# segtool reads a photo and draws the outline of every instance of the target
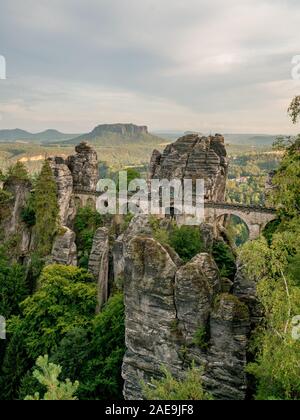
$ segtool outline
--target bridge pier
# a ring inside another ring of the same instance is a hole
[[[223,203],[216,203],[206,202],[205,205],[205,221],[208,223],[212,223],[217,229],[217,224],[222,221],[225,216],[237,216],[247,225],[249,233],[249,240],[254,240],[258,238],[267,224],[277,218],[276,210],[272,209],[258,206],[248,206],[239,204]]]

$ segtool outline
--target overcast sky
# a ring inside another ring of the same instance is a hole
[[[100,123],[131,122],[149,126],[150,130],[196,130],[208,132],[290,133],[294,130],[285,112],[293,96],[300,93],[300,82],[291,79],[292,57],[300,54],[300,0],[46,0],[0,0],[0,54],[7,59],[7,80],[0,80],[0,129],[18,127],[34,131],[53,128],[68,132],[87,132]]]

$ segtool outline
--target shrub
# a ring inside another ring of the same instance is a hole
[[[232,250],[229,245],[226,244],[222,241],[216,241],[213,246],[213,256],[218,267],[219,268],[221,277],[226,277],[232,280],[234,279],[236,272],[236,266],[235,257]]]
[[[53,240],[57,232],[58,224],[58,218],[59,210],[57,196],[57,187],[49,162],[45,160],[40,174],[37,180],[35,190],[34,208],[36,221],[35,228],[36,249],[38,254],[42,257],[46,256],[51,252]]]
[[[174,378],[169,370],[165,366],[161,369],[164,376],[162,379],[152,379],[149,384],[143,384],[143,393],[147,400],[211,400],[213,399],[211,395],[203,390],[202,378],[203,370],[197,368],[193,365],[186,373],[183,380],[178,380]]]
[[[188,226],[184,226],[180,227],[174,226],[170,234],[169,239],[169,244],[177,253],[183,260],[184,262],[188,262],[190,260],[199,253],[204,251],[204,245],[202,240],[201,233],[199,227]]]
[[[38,380],[40,384],[44,386],[47,390],[42,400],[74,400],[78,399],[74,396],[79,386],[79,382],[77,381],[73,383],[68,379],[64,382],[60,382],[58,378],[62,370],[60,366],[50,363],[47,355],[39,357],[36,362],[36,368],[33,373],[34,378]],[[24,400],[40,400],[40,395],[38,391],[34,396],[27,396]]]
[[[206,350],[208,348],[209,344],[209,338],[207,330],[205,327],[199,327],[196,331],[194,337],[194,341],[193,339],[194,344],[201,348],[202,350]]]
[[[79,209],[76,216],[75,220],[74,225],[76,236],[76,241],[78,256],[78,262],[80,267],[88,269],[89,256],[91,251],[94,237],[96,231],[99,227],[103,226],[103,219],[101,215],[95,210],[88,206]]]

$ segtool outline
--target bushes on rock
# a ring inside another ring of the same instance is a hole
[[[95,232],[99,227],[103,226],[103,219],[101,215],[95,210],[89,206],[78,209],[74,224],[74,227],[76,235],[76,241],[78,256],[78,263],[80,267],[88,269],[89,256],[91,251]]]
[[[204,391],[202,380],[203,370],[197,368],[193,365],[185,374],[184,379],[180,380],[176,379],[168,369],[164,367],[161,369],[164,376],[162,379],[152,379],[149,384],[143,384],[143,393],[147,400],[198,400],[213,400],[212,396],[208,393]]]
[[[232,250],[229,245],[222,241],[216,241],[213,246],[213,256],[216,263],[220,271],[221,277],[226,277],[232,280],[234,279],[236,272],[236,266],[235,257]]]

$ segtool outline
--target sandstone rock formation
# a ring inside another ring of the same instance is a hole
[[[96,151],[86,142],[82,142],[77,146],[75,148],[76,154],[68,157],[67,161],[67,165],[71,172],[73,179],[73,186],[74,190],[90,192],[88,191],[96,191],[96,188],[99,176],[98,171],[98,160]]]
[[[54,241],[51,256],[51,263],[73,266],[77,266],[77,249],[75,241],[75,234],[72,230],[65,226],[61,227],[62,233],[57,235]]]
[[[176,274],[175,283],[175,300],[177,311],[178,327],[182,334],[186,345],[193,344],[194,337],[198,328],[206,328],[209,319],[214,297],[220,289],[220,281],[218,269],[212,257],[208,254],[199,254],[188,263],[179,269]]]
[[[172,330],[172,326],[176,320],[176,308],[174,302],[174,284],[177,268],[166,250],[152,238],[142,237],[135,237],[129,244],[126,258],[125,275],[126,338],[127,351],[123,363],[124,393],[125,399],[142,399],[141,382],[159,374],[161,363],[167,365],[171,370],[176,372],[182,368],[182,362],[177,355],[181,346]]]
[[[67,165],[65,159],[58,157],[48,158],[57,186],[60,223],[63,225],[69,225],[73,219],[75,215],[75,209],[74,205],[72,201],[73,187],[73,178],[70,170]]]
[[[98,181],[98,163],[96,151],[90,146],[84,142],[75,147],[76,154],[65,159],[61,157],[53,157],[48,159],[57,185],[60,222],[62,231],[65,233],[56,237],[54,242],[50,261],[61,264],[68,265],[77,265],[75,234],[71,229],[76,215],[76,209],[74,195],[75,191],[82,191],[88,193],[96,190],[96,186]]]
[[[247,306],[234,296],[229,294],[221,294],[217,298],[213,309],[211,313],[210,328],[211,339],[210,344],[210,348],[207,355],[207,368],[204,380],[207,389],[211,391],[216,399],[235,400],[241,400],[245,399],[247,386],[245,369],[246,365],[246,361],[249,327],[250,329],[249,314]]]
[[[112,251],[113,253],[114,275],[115,282],[120,282],[118,281],[124,279],[125,264],[125,260],[127,252],[128,245],[133,238],[138,235],[149,236],[149,237],[153,234],[150,224],[148,215],[136,215],[132,220],[127,230],[115,240]]]
[[[253,277],[249,276],[244,267],[238,259],[237,262],[237,271],[234,279],[233,286],[233,294],[239,298],[242,302],[246,303],[250,311],[251,322],[255,327],[259,322],[263,315],[261,306],[258,301],[257,292],[257,280]]]
[[[149,179],[157,178],[170,180],[175,178],[184,179],[204,179],[205,183],[205,199],[209,201],[215,201],[222,202],[225,198],[225,191],[228,172],[228,161],[227,154],[224,142],[224,137],[218,134],[216,136],[202,137],[197,134],[190,134],[180,138],[174,143],[167,146],[162,154],[155,150],[150,161],[149,175]]]
[[[96,232],[94,237],[92,249],[90,254],[88,270],[93,274],[95,279],[97,283],[98,297],[97,311],[99,312],[104,304],[107,302],[108,296],[108,284],[109,262],[109,230],[106,228],[99,228]]]
[[[200,254],[184,266],[176,264],[166,249],[151,237],[143,236],[134,236],[128,245],[125,260],[125,281],[124,285],[126,320],[126,341],[127,351],[123,361],[124,395],[126,399],[143,399],[142,382],[148,382],[151,377],[159,377],[161,373],[161,366],[164,365],[178,378],[182,377],[183,373],[193,361],[198,365],[205,367],[204,382],[206,388],[218,399],[244,399],[246,389],[246,376],[244,370],[246,359],[246,349],[249,320],[248,307],[235,296],[221,293],[221,279],[215,263],[210,254]],[[197,342],[197,333],[201,335],[207,332],[206,343]]]
[[[15,253],[19,255],[25,255],[29,252],[31,244],[31,233],[30,231],[23,221],[22,216],[22,212],[26,205],[32,186],[29,181],[23,180],[10,179],[4,183],[3,190],[11,195],[11,199],[7,203],[2,205],[0,217],[1,240],[6,241],[14,239],[16,242]]]

